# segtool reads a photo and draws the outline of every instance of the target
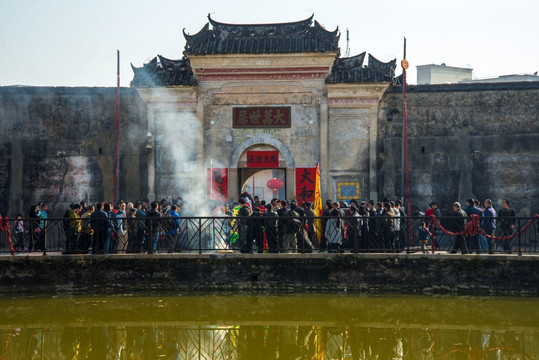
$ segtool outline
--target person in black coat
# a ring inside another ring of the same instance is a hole
[[[103,211],[103,204],[98,202],[95,206],[95,210],[90,216],[90,225],[94,232],[93,242],[92,246],[92,250],[94,254],[99,253],[104,253],[105,249],[105,243],[107,230],[111,228],[110,218],[109,220],[107,213]]]
[[[279,249],[283,249],[283,244],[284,232],[283,233],[284,226],[284,222],[286,222],[282,219],[278,219],[278,239]],[[277,214],[279,218],[285,217],[288,215],[286,215],[289,210],[287,206],[288,206],[288,204],[286,200],[282,200],[281,203],[281,208],[277,210]]]
[[[249,253],[252,248],[252,239],[249,238],[249,233],[248,228],[247,219],[250,215],[250,210],[246,200],[243,196],[239,200],[241,207],[238,212],[237,216],[242,218],[237,219],[237,229],[239,237],[240,247],[240,253]]]
[[[149,234],[147,240],[146,248],[148,252],[148,254],[152,254],[156,252],[159,235],[159,233],[161,226],[161,215],[158,210],[160,204],[154,201],[150,205],[150,211],[146,215],[146,228]]]
[[[270,204],[266,204],[266,210],[263,215],[264,221],[265,232],[268,245],[268,251],[271,253],[278,253],[278,215],[273,210],[273,206]]]
[[[251,244],[252,240],[254,240],[256,244],[258,253],[263,253],[263,243],[264,233],[262,228],[263,226],[263,221],[262,216],[258,207],[255,207],[253,212],[247,220],[248,230],[249,235],[248,240]]]
[[[39,207],[36,205],[32,205],[29,210],[28,217],[30,220],[29,225],[30,223],[30,238],[29,251],[38,250],[43,250],[44,245],[42,241],[43,237],[41,235],[41,229],[39,225],[40,219],[37,213],[39,211]]]

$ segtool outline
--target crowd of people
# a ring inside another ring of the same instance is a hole
[[[432,219],[432,215],[441,220],[443,228],[456,234],[451,251],[465,253],[483,251],[493,252],[497,250],[496,241],[484,235],[511,236],[515,228],[515,211],[509,207],[509,200],[502,200],[502,209],[496,212],[490,199],[485,200],[481,208],[478,200],[468,199],[464,208],[456,201],[444,219],[436,202],[432,202],[420,218],[408,219],[402,201],[385,199],[381,202],[352,200],[348,202],[327,200],[322,213],[318,218],[311,202],[298,203],[274,198],[268,203],[244,192],[236,201],[230,201],[224,204],[210,200],[208,213],[220,220],[219,233],[220,244],[207,245],[213,250],[224,249],[238,250],[243,253],[258,252],[303,252],[324,251],[332,252],[355,251],[384,251],[401,252],[413,245],[420,246],[421,251],[426,252],[428,248],[441,249],[437,239],[441,235],[440,228]],[[62,226],[65,236],[64,253],[137,253],[141,252],[154,253],[158,250],[179,252],[188,248],[186,238],[189,223],[185,220],[195,216],[201,209],[195,209],[180,197],[174,198],[170,197],[159,202],[139,201],[132,203],[121,200],[116,203],[98,203],[90,206],[84,202],[72,204],[63,215]],[[27,222],[23,221],[23,214],[17,214],[13,229],[15,251],[39,251],[45,248],[47,232],[48,204],[39,203],[30,207]],[[462,234],[472,215],[479,215],[482,234]],[[511,239],[505,239],[500,250],[511,252]]]

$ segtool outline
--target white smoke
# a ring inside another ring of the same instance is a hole
[[[211,165],[210,160],[203,157],[204,149],[204,142],[203,119],[198,119],[191,106],[184,109],[176,110],[167,108],[161,109],[155,109],[155,127],[153,135],[155,139],[155,183],[156,201],[171,196],[175,198],[179,196],[186,202],[193,215],[202,216],[211,215],[208,206],[208,187],[207,170],[213,164],[213,168],[219,168],[226,167],[213,160]],[[162,95],[163,89],[159,89]],[[173,93],[166,96],[174,96]]]

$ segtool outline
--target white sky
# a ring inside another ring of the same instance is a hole
[[[415,66],[434,63],[461,67],[472,66],[474,78],[480,78],[519,73],[533,73],[539,70],[539,0],[467,0],[440,1],[436,0],[329,1],[275,0],[265,2],[240,0],[173,1],[169,0],[124,1],[106,0],[79,1],[73,0],[0,0],[0,85],[71,86],[116,86],[116,48],[121,52],[121,86],[128,86],[133,76],[129,63],[139,66],[158,54],[173,59],[181,58],[185,42],[182,33],[182,27],[191,34],[198,32],[206,22],[208,12],[216,21],[234,23],[255,23],[286,22],[304,19],[315,13],[315,19],[332,32],[338,25],[341,32],[340,46],[343,57],[346,49],[346,28],[350,31],[351,56],[366,51],[382,61],[388,61],[396,57],[399,63],[403,55],[403,36],[407,38],[407,57],[410,63],[407,82],[416,83]]]

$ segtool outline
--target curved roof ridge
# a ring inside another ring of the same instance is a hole
[[[185,32],[185,28],[182,29],[183,34],[185,39],[189,41],[189,40],[194,41],[198,40],[201,38],[205,38],[210,29],[209,27],[209,23],[206,23],[198,32],[192,35],[188,34]]]
[[[316,20],[314,20],[314,27],[318,29],[319,30],[326,32],[329,35],[336,36],[340,36],[339,32],[339,28],[337,25],[337,28],[333,31],[329,31]]]
[[[302,25],[306,27],[306,28],[311,26],[314,16],[314,12],[310,17],[303,20],[289,22],[279,23],[266,23],[244,24],[238,24],[219,22],[211,18],[211,14],[209,12],[208,16],[208,20],[215,29],[219,30],[223,27],[258,27],[275,26],[284,25],[282,26],[298,25]]]
[[[369,67],[374,66],[388,66],[386,67],[395,66],[396,64],[396,59],[391,60],[387,62],[383,62],[374,57],[373,55],[369,53]],[[371,61],[372,59],[372,63],[371,65]]]
[[[339,52],[338,44],[340,35],[338,26],[334,31],[328,31],[317,21],[313,23],[314,13],[308,18],[300,21],[285,23],[261,24],[230,24],[218,22],[211,18],[211,14],[208,14],[208,22],[197,34],[189,35],[183,30],[186,43],[184,50],[184,55],[240,54],[283,53],[326,52]]]

